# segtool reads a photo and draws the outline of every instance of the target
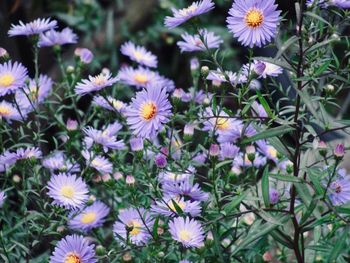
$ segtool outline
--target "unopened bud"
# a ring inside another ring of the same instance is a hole
[[[209,70],[210,71],[208,66],[202,66],[201,69],[201,73],[202,77],[206,79],[209,74]]]

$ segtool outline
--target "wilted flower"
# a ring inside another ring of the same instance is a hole
[[[228,28],[241,43],[245,46],[253,47],[255,45],[259,47],[271,41],[271,39],[275,37],[280,18],[279,16],[281,12],[277,10],[277,5],[274,4],[274,0],[251,0],[247,1],[243,0],[236,0],[233,4],[229,12],[229,17],[227,18]]]
[[[230,71],[225,71],[225,73],[224,73],[219,69],[215,70],[217,71],[213,70],[210,71],[208,77],[207,75],[207,79],[213,81],[213,83],[215,82],[216,86],[220,86],[221,82],[229,82],[234,85],[241,84],[247,82],[247,77],[245,74],[239,73],[234,73]]]
[[[112,77],[111,73],[104,75],[106,74],[100,74],[94,77],[89,75],[89,79],[85,79],[76,85],[75,90],[76,94],[80,95],[84,95],[94,91],[98,91],[107,87],[114,85],[119,79],[118,77]]]
[[[37,35],[46,31],[54,28],[58,25],[56,20],[52,20],[49,18],[46,19],[37,19],[31,22],[25,24],[21,21],[19,21],[19,25],[14,25],[12,24],[10,29],[8,33],[10,37],[15,36],[23,35],[26,36]]]
[[[189,35],[187,32],[181,35],[184,41],[179,41],[177,44],[181,50],[181,52],[189,52],[200,51],[204,51],[208,48],[209,49],[218,48],[219,46],[223,41],[220,37],[216,36],[213,32],[209,32],[206,30],[200,30],[199,34],[193,35]],[[203,38],[204,42],[202,40]]]
[[[76,235],[71,235],[63,238],[57,243],[54,251],[50,259],[50,263],[96,263],[97,261],[95,255],[94,245],[91,245],[87,239],[82,236]]]
[[[45,33],[40,35],[40,37],[38,45],[40,47],[52,46],[59,45],[59,46],[67,44],[72,44],[77,43],[78,38],[76,34],[69,28],[64,28],[61,32],[53,30],[53,29],[48,31]]]
[[[150,52],[146,50],[143,46],[138,46],[133,43],[131,41],[124,43],[121,47],[121,52],[122,54],[127,56],[132,60],[142,65],[149,67],[157,67],[157,63],[158,63],[157,57]]]
[[[204,240],[204,232],[202,227],[200,223],[197,221],[188,217],[184,218],[180,217],[178,217],[169,222],[169,230],[171,234],[173,239],[181,243],[183,246],[188,248],[193,247],[200,247],[202,244]]]
[[[258,75],[258,78],[265,78],[269,76],[273,77],[277,77],[279,75],[283,73],[283,69],[281,67],[271,63],[258,60],[254,60],[252,64],[247,64],[243,66],[243,71],[245,71],[247,75],[248,74],[248,70],[252,70],[254,73]]]
[[[173,17],[167,16],[164,23],[166,27],[171,28],[169,29],[174,28],[194,17],[208,12],[214,8],[214,3],[210,0],[203,0],[192,3],[189,7],[178,10],[174,9],[172,10],[173,14]]]

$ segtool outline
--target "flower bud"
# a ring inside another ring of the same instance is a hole
[[[62,233],[66,230],[65,226],[64,226],[60,225],[62,226],[58,226],[56,230],[58,233]]]
[[[269,199],[270,203],[274,205],[274,204],[278,203],[279,199],[279,193],[276,189],[272,188],[270,188],[269,191]]]
[[[187,141],[191,140],[193,136],[194,132],[194,125],[192,124],[186,124],[184,127],[184,139]]]
[[[160,251],[157,256],[160,258],[163,258],[165,255],[166,254],[162,251]]]
[[[209,150],[209,155],[212,157],[216,157],[218,156],[220,152],[220,148],[218,144],[211,144]]]
[[[75,120],[69,118],[67,121],[66,126],[66,127],[68,131],[73,131],[77,130],[78,126],[78,122]]]
[[[167,161],[166,156],[162,153],[158,154],[155,157],[155,163],[158,168],[165,168],[167,165]]]
[[[326,95],[331,96],[333,96],[335,92],[335,87],[331,84],[327,84],[324,89],[326,94]]]
[[[327,152],[327,148],[328,148],[325,142],[323,141],[319,141],[317,146],[317,150],[318,149],[321,156],[326,156]]]
[[[1,47],[0,48],[0,60],[5,61],[9,60],[10,58],[8,53],[7,50]]]
[[[68,65],[70,66],[67,66],[66,71],[67,74],[71,74],[74,73],[75,69],[72,65]]]
[[[96,248],[96,253],[98,256],[102,256],[105,255],[106,251],[105,247],[101,245],[97,245]]]
[[[345,153],[345,148],[343,144],[337,144],[337,145],[334,151],[334,155],[336,159],[340,160],[344,157]]]
[[[202,77],[206,79],[209,74],[209,70],[210,71],[208,66],[202,66],[201,69],[201,73]]]
[[[85,48],[76,48],[74,53],[78,58],[79,56],[80,61],[84,64],[90,64],[92,61],[94,56],[92,52],[89,49]]]
[[[263,254],[263,258],[264,262],[268,262],[272,261],[272,256],[270,252],[268,251]]]
[[[130,252],[126,252],[123,256],[122,258],[124,262],[128,262],[132,260],[132,257]]]
[[[199,60],[196,58],[192,58],[190,61],[190,65],[191,71],[196,71],[199,69],[200,63],[199,65]]]
[[[259,76],[263,74],[266,68],[266,64],[264,62],[260,61],[259,60],[256,64],[255,62],[253,69],[254,73],[255,73]]]
[[[246,151],[247,157],[249,161],[254,162],[255,158],[255,155],[256,151],[254,146],[252,145],[250,145],[246,147]]]
[[[124,179],[123,178],[123,174],[120,172],[116,172],[113,174],[113,178],[116,180]]]
[[[16,175],[13,175],[12,179],[14,183],[20,183],[21,181],[21,177],[19,175],[15,174]]]
[[[126,184],[130,185],[134,185],[135,184],[135,180],[134,176],[130,175],[127,175],[126,178]]]

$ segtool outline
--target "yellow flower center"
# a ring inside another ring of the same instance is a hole
[[[139,60],[143,58],[143,54],[141,52],[137,51],[135,51],[134,54],[135,58]]]
[[[148,121],[154,118],[157,112],[157,109],[156,104],[150,101],[145,103],[141,106],[141,115],[144,120]]]
[[[138,73],[137,73],[134,78],[137,83],[142,84],[146,84],[148,82],[148,78],[146,74]]]
[[[82,263],[82,262],[79,256],[73,253],[69,253],[71,254],[68,254],[64,262],[65,263]]]
[[[14,83],[15,79],[11,73],[6,73],[1,76],[0,77],[0,86],[7,87],[8,87]]]
[[[84,224],[89,224],[93,223],[96,219],[96,213],[94,212],[86,212],[88,213],[84,213],[81,218],[81,222]]]
[[[133,229],[128,233],[132,236],[134,236],[138,235],[141,231],[141,225],[138,221],[134,220],[130,221],[127,225],[129,225],[127,226]]]
[[[0,116],[6,116],[10,115],[11,111],[10,108],[3,105],[1,105],[0,108]]]
[[[100,161],[96,159],[95,159],[91,161],[91,164],[96,167],[101,166],[102,165],[101,161]]]
[[[98,86],[103,85],[106,83],[106,79],[104,75],[101,74],[97,76],[93,79],[93,83],[96,85],[100,85]]]
[[[74,197],[75,191],[73,187],[69,185],[66,185],[62,187],[60,192],[61,192],[62,195],[67,198],[72,199]]]
[[[277,156],[277,151],[274,147],[270,146],[269,145],[267,150],[268,152],[271,156],[271,157],[276,158]]]
[[[264,20],[264,18],[263,13],[259,10],[255,8],[251,8],[247,13],[245,17],[245,21],[248,26],[252,28],[256,28],[261,26]]]
[[[179,198],[175,198],[175,199],[170,200],[168,203],[169,208],[174,212],[176,212],[176,209],[174,203],[176,203],[178,207],[182,208],[181,209],[181,210],[185,210],[184,209],[186,205],[182,200],[181,202]]]
[[[216,128],[220,130],[225,130],[229,128],[229,123],[228,118],[217,118],[216,123]]]
[[[184,230],[180,230],[179,235],[180,240],[183,241],[187,241],[191,240],[191,234],[188,230],[182,229]]]
[[[180,15],[185,16],[187,16],[192,13],[196,11],[197,10],[197,6],[196,5],[192,5],[186,8],[182,9],[179,11]]]

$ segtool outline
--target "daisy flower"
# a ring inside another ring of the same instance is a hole
[[[242,45],[251,47],[256,46],[260,47],[271,41],[271,39],[275,37],[279,23],[281,11],[277,10],[274,0],[236,0],[229,11],[229,15],[227,19],[228,27],[229,29]]]
[[[17,160],[30,159],[32,158],[39,159],[42,157],[42,153],[40,149],[36,147],[31,147],[27,148],[20,148],[16,150],[16,156]]]
[[[75,173],[80,172],[80,168],[79,164],[75,162],[73,163],[69,160],[66,158],[65,154],[61,151],[56,151],[48,156],[42,160],[42,165],[46,168],[50,170],[51,170],[51,172],[59,171],[64,172],[62,171],[67,171],[71,173]]]
[[[108,174],[112,173],[113,167],[112,163],[109,160],[102,156],[98,155],[93,156],[87,151],[83,151],[82,154],[83,156],[86,160],[86,165],[87,165],[95,169],[102,174]]]
[[[40,37],[38,45],[40,47],[53,46],[57,45],[61,46],[67,44],[73,44],[77,43],[78,38],[76,34],[69,28],[64,28],[61,32],[53,30],[53,29],[48,31],[45,33],[40,35]]]
[[[350,181],[348,176],[342,178],[340,177],[331,183],[328,190],[329,194],[328,195],[333,205],[337,206],[341,205],[346,204],[350,201]]]
[[[24,86],[25,81],[27,78],[28,71],[27,70],[21,63],[16,63],[18,62],[13,63],[10,61],[7,62],[3,64],[0,64],[0,96],[4,96],[10,93],[12,93],[16,90]]]
[[[247,64],[243,66],[243,71],[247,73],[248,76],[249,70],[250,70],[254,72],[254,73],[258,75],[258,78],[267,78],[268,76],[275,77],[283,73],[283,69],[280,67],[274,64],[267,62],[256,60],[255,59],[251,65]]]
[[[1,209],[7,196],[6,195],[4,191],[0,191],[0,207]]]
[[[168,196],[159,201],[156,201],[151,207],[151,211],[155,213],[170,217],[178,216],[177,215],[177,211],[174,202],[185,214],[189,214],[194,217],[199,215],[201,213],[201,209],[200,202],[198,201],[192,201],[186,200],[185,201],[183,197],[173,196],[175,197],[170,197]]]
[[[222,160],[229,159],[234,159],[234,158],[238,153],[240,149],[236,146],[231,143],[228,142],[220,144],[220,155],[219,153],[220,158],[218,159]]]
[[[146,90],[143,90],[137,93],[135,98],[133,98],[131,104],[127,109],[125,114],[127,118],[127,122],[134,135],[144,138],[154,138],[162,129],[164,124],[168,122],[171,115],[171,109],[172,107],[168,99],[166,94],[165,89],[158,87],[150,87]]]
[[[10,37],[15,36],[19,36],[21,35],[26,36],[37,35],[46,31],[54,28],[58,25],[56,20],[52,20],[49,18],[46,19],[37,19],[31,22],[25,24],[21,21],[19,21],[19,25],[11,25],[11,27],[8,33]]]
[[[97,263],[95,255],[94,245],[90,244],[89,240],[79,235],[70,235],[61,239],[56,245],[52,255],[50,258],[50,263]]]
[[[133,43],[131,41],[124,43],[121,47],[121,53],[126,56],[127,56],[132,60],[138,63],[147,67],[151,67],[153,68],[157,67],[157,65],[158,61],[156,56],[150,52],[146,50],[143,46],[138,46]]]
[[[99,201],[95,201],[93,204],[79,211],[77,215],[76,216],[76,212],[72,212],[75,216],[72,216],[68,224],[71,229],[80,230],[85,232],[89,231],[94,228],[96,228],[102,226],[105,221],[105,219],[109,213],[110,209],[103,203]]]
[[[164,21],[165,26],[171,29],[176,27],[182,24],[192,18],[208,12],[214,8],[214,3],[210,0],[200,0],[202,1],[193,2],[189,7],[178,10],[174,9],[172,10],[173,14],[173,16],[172,17],[168,16],[165,18],[165,23]]]
[[[84,95],[94,91],[98,91],[106,87],[108,87],[113,85],[120,79],[117,77],[112,77],[111,73],[105,74],[102,73],[98,75],[93,77],[94,76],[89,76],[89,79],[85,79],[78,83],[75,89],[76,94],[80,95]]]
[[[110,96],[107,96],[106,99],[103,97],[99,95],[95,95],[97,96],[94,96],[93,101],[94,104],[99,106],[105,109],[112,111],[116,111],[122,113],[124,112],[126,108],[126,104],[125,103]]]
[[[164,172],[159,173],[158,177],[158,181],[163,184],[168,183],[178,183],[187,181],[190,179],[191,175],[186,173],[177,173],[168,171],[164,171]]]
[[[259,140],[255,142],[258,146],[258,151],[264,155],[264,156],[273,161],[276,163],[278,162],[278,153],[276,149],[272,146],[268,144],[265,140]]]
[[[170,232],[173,239],[181,243],[184,247],[188,248],[195,247],[197,248],[203,245],[204,237],[204,232],[202,227],[200,223],[197,221],[188,217],[184,218],[180,217],[178,217],[169,222],[169,232]]]
[[[140,66],[136,69],[135,69],[131,67],[122,67],[118,74],[119,79],[120,77],[120,82],[121,82],[127,85],[134,86],[138,88],[144,88],[148,86],[153,86],[157,84],[159,80],[159,74],[146,68]]]
[[[17,157],[16,153],[11,152],[7,150],[8,151],[6,151],[0,155],[0,172],[4,172],[5,171],[11,166],[16,163],[17,159]]]
[[[207,77],[207,79],[212,81],[214,85],[219,86],[220,86],[222,82],[228,82],[234,85],[245,83],[247,82],[247,77],[245,74],[239,73],[234,73],[230,71],[225,71],[225,74],[223,72],[219,69],[215,70],[217,71],[213,70],[209,71],[209,73]],[[225,75],[226,74],[228,78],[228,80],[227,80]]]
[[[350,1],[348,0],[333,0],[329,1],[330,3],[330,5],[332,5],[336,6],[340,8],[350,8]]]
[[[177,44],[181,50],[181,52],[205,51],[207,46],[208,49],[218,48],[223,41],[220,37],[215,35],[213,32],[209,32],[206,30],[200,30],[200,34],[193,35],[189,35],[187,32],[181,35],[181,36],[184,41],[178,41]],[[202,39],[204,39],[204,44],[202,40]]]
[[[22,118],[19,111],[18,111],[16,107],[12,105],[12,104],[5,101],[1,101],[0,104],[0,118],[4,118],[5,119],[10,123],[11,123],[11,120],[15,120],[20,121]]]
[[[201,190],[201,189],[198,183],[194,184],[192,182],[188,181],[183,181],[185,182],[177,183],[167,183],[162,185],[162,189],[165,194],[171,196],[177,196],[179,195],[188,197],[192,200],[199,201],[207,201],[209,197],[209,194]]]
[[[118,221],[115,222],[113,226],[113,231],[117,240],[119,240],[122,245],[126,244],[129,238],[130,242],[136,245],[146,244],[151,237],[150,231],[152,231],[154,222],[150,217],[147,211],[142,208],[137,209],[133,208],[127,208],[129,209],[124,209],[119,213],[118,217]]]
[[[53,204],[69,209],[73,209],[80,208],[87,201],[88,197],[88,188],[85,182],[80,178],[75,175],[73,175],[60,173],[56,175],[53,175],[48,183],[47,187],[49,196],[54,199]]]

